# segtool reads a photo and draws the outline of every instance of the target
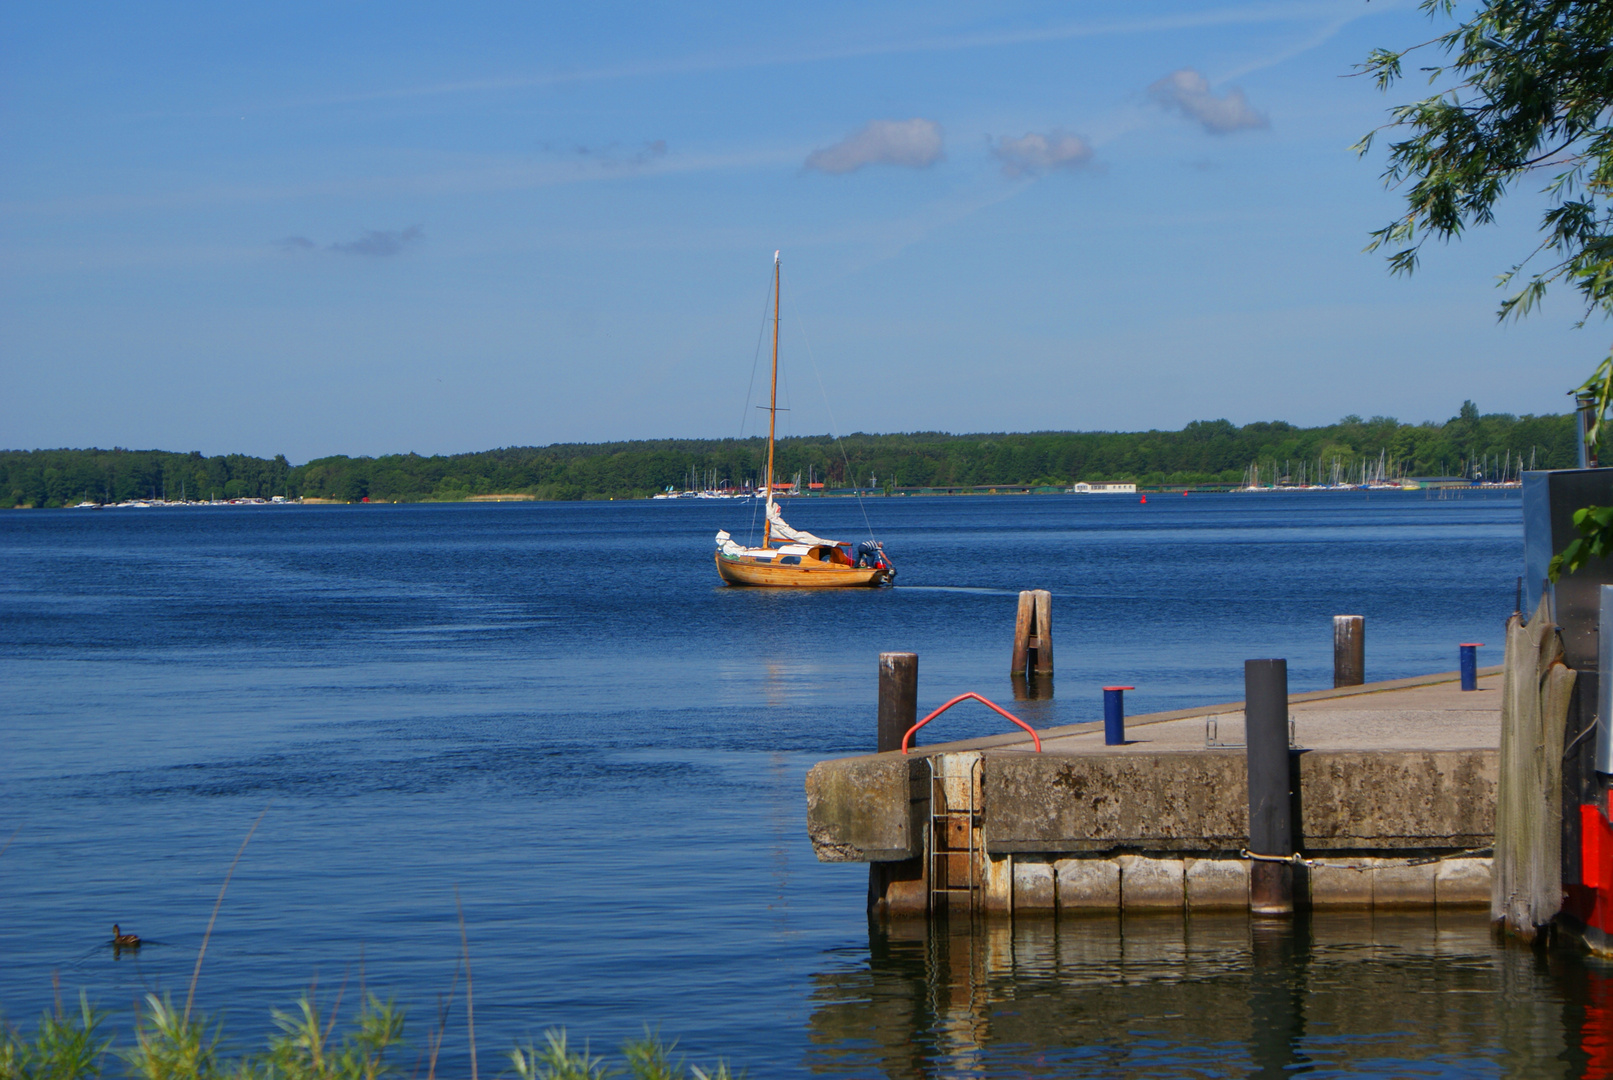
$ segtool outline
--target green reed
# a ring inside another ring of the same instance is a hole
[[[48,1010],[29,1033],[7,1025],[0,1028],[0,1080],[84,1080],[119,1075],[136,1080],[369,1080],[418,1074],[423,1063],[434,1077],[442,1031],[428,1038],[429,1054],[405,1071],[404,1010],[371,994],[339,1030],[335,1008],[326,1016],[312,994],[303,995],[293,1010],[272,1012],[277,1031],[261,1052],[230,1056],[221,1051],[222,1028],[199,1014],[188,1016],[165,996],[147,995],[136,1019],[133,1045],[119,1048],[102,1032],[106,1016],[81,993],[78,1011]],[[512,1075],[519,1080],[599,1080],[623,1075],[638,1080],[734,1080],[725,1062],[708,1071],[673,1058],[674,1047],[652,1030],[623,1044],[616,1062],[572,1046],[563,1027],[546,1030],[541,1045],[529,1042],[508,1052]]]

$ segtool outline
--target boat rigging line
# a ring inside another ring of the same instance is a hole
[[[792,292],[792,312],[795,316],[804,344],[830,420],[831,434],[837,448],[841,452],[848,480],[852,477],[851,465],[842,441],[838,433],[838,428],[828,396],[806,332],[805,323],[794,300]],[[870,541],[878,543],[866,511],[859,487],[853,480],[853,492],[863,517]],[[884,556],[889,563],[889,554]]]
[[[760,351],[766,336],[769,313],[768,308],[772,300],[773,286],[770,280],[767,292],[764,296],[764,305],[753,358],[753,366],[742,413],[738,436],[742,443],[750,414],[750,403],[754,390],[756,372],[759,365]],[[752,513],[750,525],[750,535],[753,541],[756,534],[756,508],[754,497],[752,503]]]

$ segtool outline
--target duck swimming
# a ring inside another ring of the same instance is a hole
[[[141,944],[141,939],[138,935],[122,933],[118,924],[114,923],[114,936],[112,942],[115,948],[139,948]]]

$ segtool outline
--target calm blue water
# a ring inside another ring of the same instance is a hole
[[[1126,682],[1131,713],[1239,698],[1243,658],[1288,656],[1294,690],[1330,684],[1332,614],[1365,614],[1370,679],[1454,669],[1457,641],[1491,641],[1480,663],[1496,663],[1522,552],[1517,498],[1321,495],[875,499],[867,507],[900,571],[896,590],[803,594],[723,588],[710,562],[713,531],[749,527],[749,505],[689,502],[18,512],[0,515],[0,668],[5,720],[0,762],[0,858],[0,1007],[25,1022],[50,1002],[52,973],[127,1020],[144,991],[183,993],[222,876],[252,821],[269,808],[229,888],[197,993],[237,1046],[260,1042],[270,1014],[316,980],[325,993],[359,981],[410,1006],[416,1048],[455,973],[458,887],[468,928],[483,1073],[515,1041],[557,1024],[605,1049],[655,1023],[697,1061],[724,1054],[756,1075],[1247,1075],[1286,1055],[1323,1071],[1516,1074],[1526,1060],[1555,1076],[1575,1054],[1597,971],[1494,946],[1481,917],[1310,923],[1272,945],[1241,920],[1025,926],[978,939],[888,939],[865,924],[863,867],[817,865],[804,835],[802,777],[814,760],[870,748],[879,650],[919,652],[921,708],[968,689],[1011,701],[1007,662],[1018,589],[1052,589],[1058,666],[1055,697],[1016,707],[1036,726],[1099,718],[1103,683]],[[791,523],[820,533],[865,536],[857,503],[826,499],[792,506]],[[984,709],[937,721],[937,740],[999,730]],[[102,948],[114,920],[154,941],[133,958]],[[465,1066],[464,1026],[455,1020],[444,1051],[451,1074]],[[1495,1019],[1522,1007],[1538,1019],[1503,1031]]]

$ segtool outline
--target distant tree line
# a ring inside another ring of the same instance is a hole
[[[44,507],[70,505],[83,501],[116,502],[136,498],[193,499],[259,497],[296,494],[295,471],[283,455],[268,459],[236,454],[205,457],[198,452],[184,453],[114,449],[0,451],[0,507]]]
[[[1541,468],[1572,467],[1577,459],[1573,416],[1482,414],[1469,402],[1446,423],[1403,424],[1390,417],[1348,417],[1333,425],[1305,429],[1279,421],[1235,425],[1225,420],[1195,421],[1179,431],[968,434],[927,433],[793,437],[777,443],[776,480],[815,479],[834,487],[1053,486],[1078,481],[1133,481],[1145,485],[1239,484],[1258,463],[1263,483],[1280,476],[1326,481],[1335,460],[1351,475],[1363,461],[1383,461],[1398,476],[1497,475],[1503,461]],[[643,497],[671,486],[759,484],[765,465],[765,439],[660,440],[502,449],[446,456],[326,457],[292,467],[285,458],[115,449],[0,451],[0,507],[43,507],[144,498],[314,497],[339,500],[456,501],[474,495],[518,493],[559,500]]]

